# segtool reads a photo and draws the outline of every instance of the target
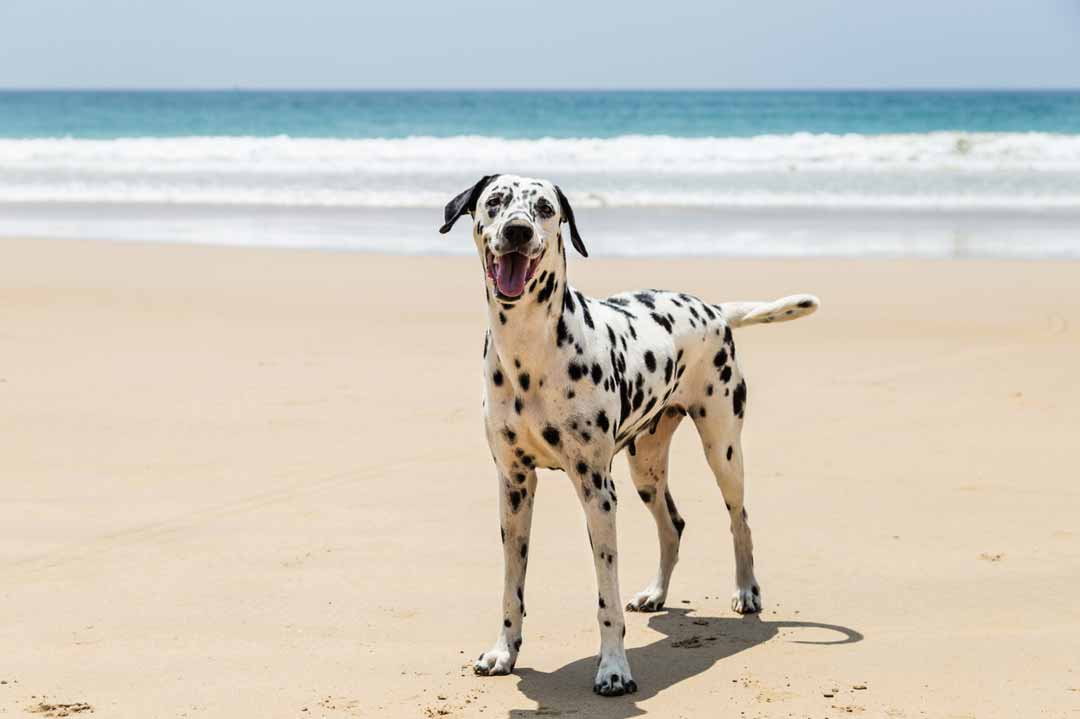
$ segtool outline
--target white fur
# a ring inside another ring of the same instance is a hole
[[[621,294],[607,300],[589,299],[566,285],[566,249],[560,227],[573,213],[552,183],[513,176],[498,176],[472,194],[473,233],[484,271],[490,327],[484,342],[484,425],[496,468],[505,561],[502,616],[496,644],[475,662],[479,674],[505,674],[513,670],[522,637],[525,576],[537,467],[565,470],[579,496],[586,518],[597,579],[601,651],[593,690],[608,696],[637,690],[624,650],[625,626],[618,579],[618,548],[615,528],[616,490],[611,471],[613,455],[627,447],[633,484],[656,521],[661,560],[654,579],[625,606],[632,611],[655,611],[664,607],[684,525],[668,489],[668,453],[671,435],[687,413],[692,418],[729,511],[736,561],[736,586],[731,607],[740,614],[761,610],[760,589],[754,575],[751,534],[743,501],[743,462],[740,435],[746,404],[746,386],[736,359],[731,327],[793,319],[812,313],[819,306],[816,297],[798,295],[767,303],[710,304],[683,294],[654,291]],[[534,233],[529,242],[516,248],[537,264],[520,299],[499,298],[486,266],[510,250],[503,232],[508,223],[527,223]],[[556,210],[549,218],[535,208],[541,199]],[[453,224],[452,201],[444,231]]]

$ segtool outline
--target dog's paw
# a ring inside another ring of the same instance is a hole
[[[661,610],[664,606],[666,598],[666,592],[655,587],[651,587],[636,594],[632,600],[626,606],[626,610],[633,612],[655,612]]]
[[[513,670],[517,656],[508,649],[497,646],[487,652],[481,654],[474,664],[474,671],[477,675],[486,676],[495,676],[508,674]]]
[[[593,688],[594,693],[610,697],[637,692],[637,686],[631,675],[629,664],[625,658],[601,658]]]
[[[757,583],[754,583],[744,588],[737,588],[732,597],[731,605],[733,610],[740,614],[750,614],[760,612],[762,608],[762,603],[760,593],[760,589]]]

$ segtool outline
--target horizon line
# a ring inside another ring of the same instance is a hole
[[[885,92],[910,93],[956,92],[1080,92],[1080,87],[980,86],[947,86],[937,87],[915,86],[779,87],[636,87],[544,87],[528,88],[506,87],[485,88],[465,87],[442,88],[430,87],[338,87],[238,86],[175,87],[161,86],[25,86],[0,86],[0,92],[10,93],[25,92],[85,92],[89,93],[124,92],[192,92],[243,92],[382,93],[607,93],[632,92],[674,93],[679,92],[818,93]]]

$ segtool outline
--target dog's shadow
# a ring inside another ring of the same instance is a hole
[[[628,649],[627,653],[639,690],[635,694],[611,698],[595,696],[591,691],[596,669],[596,655],[583,657],[547,674],[527,668],[518,668],[515,673],[519,677],[518,688],[539,706],[535,709],[509,711],[509,719],[525,719],[544,716],[580,715],[619,719],[637,716],[646,713],[636,703],[648,699],[686,679],[706,671],[718,662],[777,636],[780,629],[823,629],[838,633],[844,638],[830,641],[794,641],[798,643],[828,645],[856,643],[864,638],[860,633],[847,627],[811,622],[781,621],[763,621],[756,615],[741,617],[697,617],[685,608],[665,610],[650,617],[647,625],[665,636],[646,646]]]

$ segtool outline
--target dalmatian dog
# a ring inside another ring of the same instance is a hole
[[[611,468],[614,455],[625,449],[635,490],[656,521],[661,556],[655,578],[625,605],[628,611],[653,612],[664,606],[685,525],[667,484],[670,437],[686,415],[693,421],[729,512],[736,566],[732,608],[740,614],[761,611],[761,592],[754,573],[751,533],[743,496],[743,456],[739,438],[747,403],[747,386],[738,364],[732,330],[746,325],[792,320],[815,312],[820,302],[812,295],[794,295],[771,302],[709,303],[687,294],[655,290],[622,293],[605,299],[590,298],[568,285],[563,225],[568,225],[570,244],[587,257],[571,205],[559,187],[547,181],[509,175],[487,175],[447,203],[441,234],[449,232],[457,220],[468,213],[484,276],[489,325],[484,341],[484,424],[497,475],[505,574],[499,634],[493,646],[475,661],[475,672],[482,675],[503,675],[513,671],[522,643],[525,577],[538,468],[559,469],[569,476],[585,513],[598,586],[598,616],[601,645],[593,691],[608,697],[637,691],[624,648],[625,625],[618,579],[617,498]]]

